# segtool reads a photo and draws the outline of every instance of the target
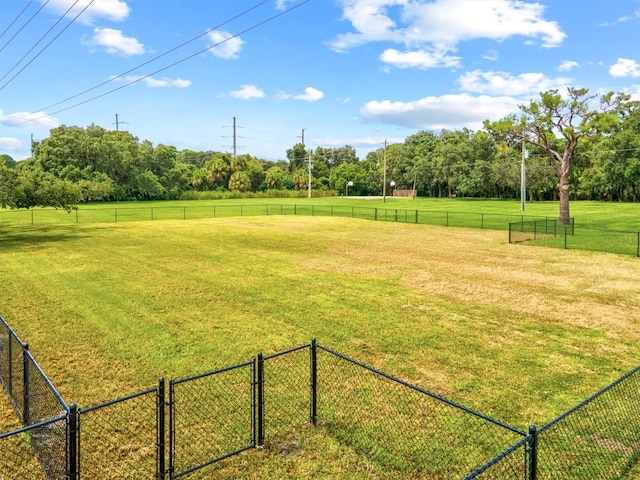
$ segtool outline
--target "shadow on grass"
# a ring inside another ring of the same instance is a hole
[[[27,247],[33,248],[42,247],[61,242],[66,242],[70,240],[85,240],[93,236],[96,231],[103,230],[109,227],[88,227],[84,226],[80,228],[76,225],[70,225],[66,226],[58,225],[41,225],[35,226],[6,227],[0,226],[0,252],[5,252],[20,249]]]

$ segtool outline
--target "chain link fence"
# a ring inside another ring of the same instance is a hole
[[[252,360],[238,365],[179,380],[170,381],[169,407],[170,425],[169,431],[170,453],[168,472],[171,478],[178,478],[223,459],[256,446],[256,428],[255,424],[256,400],[254,392],[256,381],[256,361]]]
[[[526,433],[416,386],[389,375],[325,347],[318,346],[318,394],[317,417],[320,425],[342,441],[371,458],[386,471],[389,478],[460,478],[487,462],[524,437]]]
[[[640,455],[640,366],[559,417],[540,428],[530,427],[528,433],[395,377],[314,342],[271,355],[260,355],[245,363],[168,383],[168,393],[162,378],[155,387],[93,407],[78,409],[73,405],[40,422],[45,409],[29,408],[26,418],[23,404],[14,400],[21,417],[38,421],[0,436],[0,479],[65,479],[140,478],[175,479],[197,474],[209,475],[217,462],[253,448],[283,441],[305,425],[314,425],[357,453],[368,458],[385,477],[403,479],[423,478],[442,479],[623,479]],[[11,337],[19,345],[23,345],[10,329],[3,329],[0,372],[6,390],[10,362],[30,357],[25,348],[10,355],[6,354]],[[14,388],[17,393],[40,391],[32,385]],[[27,367],[28,374],[16,378],[30,381],[38,376]],[[28,399],[47,395],[39,392]]]
[[[31,354],[26,343],[22,342],[4,319],[0,316],[0,383],[6,392],[19,419],[24,427],[13,435],[0,435],[0,450],[6,458],[5,452],[11,452],[10,458],[0,462],[0,480],[9,472],[12,476],[7,478],[28,478],[32,475],[44,475],[48,478],[61,478],[67,469],[67,432],[66,428],[69,408]],[[28,471],[33,473],[13,477],[14,472]],[[38,465],[39,468],[31,469],[31,465]]]
[[[0,211],[0,226],[41,225],[114,222],[217,218],[244,216],[283,215],[324,216],[346,217],[380,221],[499,230],[509,230],[509,243],[528,242],[550,247],[579,249],[640,256],[640,231],[631,231],[582,228],[576,229],[573,217],[569,225],[560,224],[557,218],[518,214],[480,213],[470,212],[444,211],[339,205],[289,204],[240,204],[236,205],[141,207],[88,208],[67,212],[63,210],[49,209]]]
[[[563,479],[582,478],[617,479],[626,473],[640,457],[640,366],[578,405],[534,432],[537,454],[538,479]]]

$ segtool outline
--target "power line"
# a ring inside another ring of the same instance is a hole
[[[32,118],[29,120],[35,120],[66,111],[103,97],[132,85],[152,76],[175,66],[225,43],[230,40],[255,29],[280,17],[294,10],[307,3],[312,0],[303,0],[303,1],[277,14],[270,17],[227,38],[217,43],[197,52],[160,69],[131,81],[121,86],[106,92],[70,106],[53,112],[49,114],[45,114],[38,117]]]
[[[33,2],[35,0],[30,0],[28,4],[26,4],[24,8],[18,14],[14,19],[5,29],[1,34],[0,32],[0,39],[8,31],[19,18],[28,8]]]
[[[12,77],[5,84],[0,87],[0,91],[3,89],[21,73],[39,56],[80,16],[95,0],[91,0],[63,29],[18,72]],[[58,20],[54,24],[31,48],[28,52],[24,54],[20,60],[0,79],[0,81],[4,80],[27,56],[65,17],[75,6],[80,0],[76,0]]]
[[[50,0],[46,0],[42,5],[27,21],[7,42],[5,45],[0,48],[0,52],[10,44],[17,35],[21,33],[24,28],[35,18],[44,7],[48,4]]]
[[[69,101],[80,96],[97,89],[149,64],[191,43],[212,31],[221,27],[241,17],[254,10],[260,6],[268,2],[268,0],[263,0],[246,10],[228,19],[216,26],[209,29],[195,37],[141,64],[90,88],[40,109],[36,111],[43,111]]]

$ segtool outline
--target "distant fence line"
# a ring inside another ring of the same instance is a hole
[[[147,207],[114,207],[78,209],[69,212],[53,209],[8,210],[0,211],[0,226],[90,223],[215,218],[243,216],[281,215],[327,216],[346,217],[382,221],[500,230],[510,230],[509,238],[513,243],[526,241],[545,246],[598,251],[640,256],[640,231],[604,230],[576,227],[572,220],[569,230],[555,218],[522,214],[506,214],[427,210],[340,205],[289,204],[237,204],[230,205]],[[548,235],[550,226],[554,226],[556,235]],[[515,235],[516,232],[527,235]]]
[[[626,474],[640,455],[640,366],[545,425],[523,431],[360,362],[314,341],[270,356],[259,353],[250,361],[183,379],[166,382],[163,378],[152,388],[82,410],[64,402],[36,364],[40,378],[22,365],[33,362],[27,347],[0,316],[0,379],[25,427],[0,435],[0,478],[19,479],[143,478],[178,479],[242,452],[285,438],[294,430],[310,423],[370,459],[383,474],[391,478],[485,479],[620,479]]]

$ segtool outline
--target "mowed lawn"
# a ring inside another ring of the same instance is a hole
[[[154,385],[159,377],[179,378],[248,360],[257,352],[271,353],[318,338],[318,342],[520,428],[547,422],[640,363],[640,262],[636,257],[508,244],[506,232],[323,217],[268,216],[212,219],[0,228],[0,313],[17,331],[68,403],[89,406]],[[2,400],[3,417],[8,417]]]

